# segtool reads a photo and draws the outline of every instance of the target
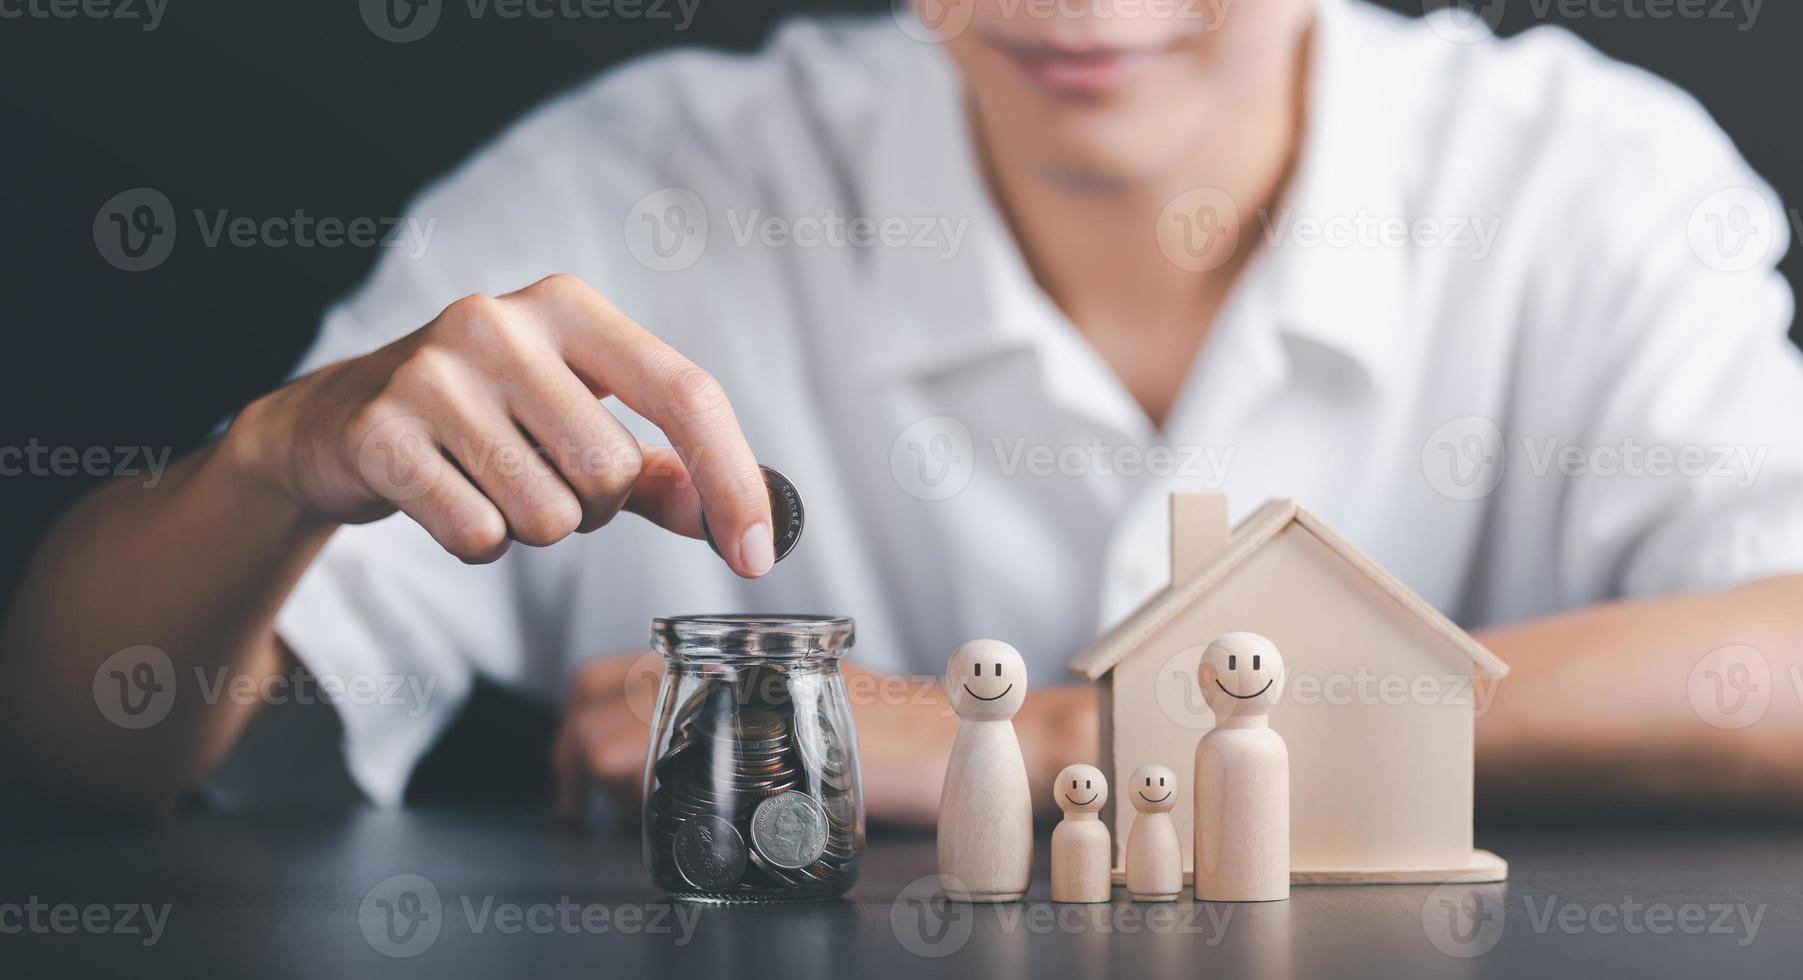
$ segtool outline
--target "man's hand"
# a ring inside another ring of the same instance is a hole
[[[941,678],[881,675],[847,665],[842,667],[859,740],[867,818],[874,824],[925,828],[936,824],[939,794],[959,721],[948,703]],[[553,753],[559,811],[572,818],[583,813],[589,793],[600,792],[620,814],[635,817],[663,660],[654,653],[608,657],[587,664],[578,675]],[[1032,784],[1036,812],[1043,817],[1054,816],[1049,787],[1060,768],[1074,761],[1097,762],[1099,718],[1096,694],[1087,687],[1053,687],[1031,693],[1014,720]]]
[[[762,576],[775,562],[767,490],[731,407],[717,382],[573,276],[553,276],[505,297],[471,296],[453,304],[431,323],[378,351],[322,369],[254,402],[236,420],[224,444],[241,467],[321,524],[364,523],[400,510],[423,526],[446,550],[467,562],[492,562],[515,540],[538,547],[605,525],[624,507],[678,533],[698,538],[703,506],[728,565],[744,577]],[[671,440],[674,450],[642,446],[598,401],[610,394],[658,426]]]

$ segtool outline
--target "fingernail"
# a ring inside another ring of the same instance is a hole
[[[768,523],[759,522],[748,529],[741,541],[740,558],[745,570],[754,576],[762,576],[772,568],[775,562],[774,545],[771,527]]]

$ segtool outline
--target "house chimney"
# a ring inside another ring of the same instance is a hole
[[[1170,499],[1171,586],[1175,587],[1198,574],[1225,551],[1230,531],[1227,494],[1203,492],[1172,492]]]

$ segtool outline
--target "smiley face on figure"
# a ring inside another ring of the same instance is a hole
[[[948,663],[946,681],[951,704],[961,719],[982,721],[1011,719],[1023,704],[1027,686],[1027,676],[1024,661],[1019,652],[1007,643],[994,640],[976,640],[960,645]]]
[[[1135,770],[1129,780],[1129,793],[1132,804],[1138,812],[1147,813],[1169,812],[1175,808],[1177,783],[1174,771],[1166,766],[1148,763]]]
[[[1062,769],[1053,785],[1054,799],[1057,806],[1067,815],[1078,813],[1098,813],[1108,801],[1108,784],[1102,772],[1094,766],[1083,764],[1073,764]]]
[[[1219,720],[1235,716],[1249,717],[1266,715],[1277,702],[1283,689],[1286,673],[1283,658],[1274,644],[1263,636],[1243,632],[1224,635],[1211,643],[1203,653],[1198,679],[1204,698]]]

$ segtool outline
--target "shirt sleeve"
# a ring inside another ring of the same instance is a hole
[[[1786,335],[1794,316],[1793,294],[1775,267],[1790,243],[1786,214],[1772,189],[1751,171],[1718,128],[1696,107],[1667,124],[1654,152],[1633,157],[1593,188],[1594,208],[1569,212],[1597,237],[1561,315],[1547,318],[1539,352],[1526,363],[1547,365],[1520,381],[1522,478],[1542,485],[1557,526],[1555,571],[1562,602],[1574,606],[1610,598],[1723,588],[1775,574],[1803,571],[1803,357]],[[1539,401],[1584,407],[1577,415],[1536,416]]]
[[[618,274],[628,263],[620,223],[630,204],[652,186],[645,147],[662,139],[656,119],[658,102],[655,67],[626,70],[535,113],[420,198],[362,288],[327,314],[321,332],[297,369],[297,376],[380,347],[418,329],[463,295],[509,293],[554,273],[575,273],[630,311],[634,276]],[[347,768],[362,790],[379,805],[399,804],[415,765],[459,712],[479,672],[509,685],[545,674],[550,651],[532,629],[549,630],[558,610],[529,605],[531,581],[558,581],[552,566],[572,560],[569,548],[513,549],[497,564],[470,568],[446,553],[416,523],[398,515],[369,525],[341,528],[299,583],[277,618],[277,632],[310,671],[343,693],[331,698],[342,720]]]

